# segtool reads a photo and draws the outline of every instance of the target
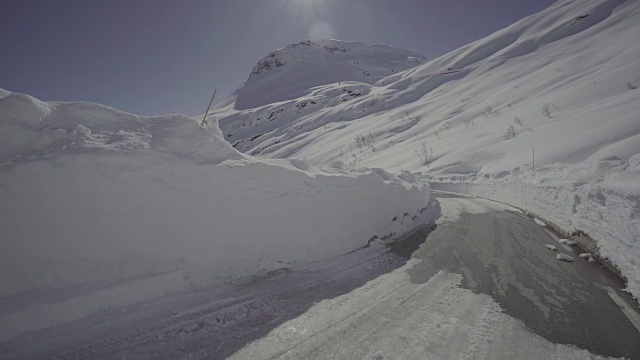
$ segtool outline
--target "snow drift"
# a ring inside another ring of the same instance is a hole
[[[95,104],[79,103],[45,103],[26,95],[4,92],[0,102],[0,214],[4,239],[0,244],[0,338],[5,338],[21,331],[79,318],[101,308],[125,305],[162,294],[263,273],[297,262],[326,258],[365,246],[372,237],[392,236],[410,228],[429,200],[428,187],[402,180],[378,169],[348,172],[337,162],[332,169],[322,170],[311,167],[301,159],[263,161],[240,154],[221,138],[219,130],[200,127],[197,120],[184,116],[140,117]]]

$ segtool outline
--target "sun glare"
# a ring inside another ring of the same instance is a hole
[[[328,4],[329,0],[281,0],[283,4],[283,8],[287,10],[290,13],[292,13],[298,16],[305,16],[305,18],[314,17],[321,17],[325,15],[328,8]]]
[[[332,25],[326,20],[331,0],[282,0],[282,9],[285,14],[290,17],[303,20],[308,23],[309,27],[306,34],[309,39],[329,39],[334,37],[334,30]]]

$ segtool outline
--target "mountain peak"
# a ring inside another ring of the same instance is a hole
[[[337,40],[306,40],[271,52],[257,63],[254,67],[247,82],[237,91],[236,109],[245,109],[258,107],[275,102],[289,100],[305,95],[311,88],[332,83],[351,81],[373,84],[381,79],[424,63],[426,59],[420,54],[407,50],[384,45],[371,45],[362,43]]]
[[[400,54],[408,57],[411,62],[417,64],[424,62],[425,58],[421,55],[410,51],[381,44],[373,45],[363,44],[365,43],[328,39],[322,39],[320,40],[305,40],[271,52],[257,63],[254,67],[249,77],[250,78],[263,72],[293,64],[309,61],[319,56],[356,54],[363,55],[368,55],[378,53],[387,53]]]

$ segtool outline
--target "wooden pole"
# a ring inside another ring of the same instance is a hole
[[[217,89],[215,89],[212,97],[206,111],[202,121],[201,126],[203,126],[208,123],[207,122],[206,119],[211,106],[217,92]]]

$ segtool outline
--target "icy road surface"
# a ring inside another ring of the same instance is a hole
[[[551,233],[520,213],[500,204],[448,194],[437,194],[443,215],[434,231],[429,225],[400,240],[388,252],[379,247],[368,248],[324,262],[281,271],[243,285],[216,287],[175,296],[161,298],[124,309],[111,309],[83,320],[20,336],[0,344],[0,358],[35,359],[216,359],[229,357],[235,359],[582,359],[605,357],[640,358],[640,323],[636,305],[626,294],[619,291],[623,284],[596,264],[577,258],[578,249],[560,244]],[[575,263],[560,262],[544,244],[555,244],[560,252],[576,257]]]

